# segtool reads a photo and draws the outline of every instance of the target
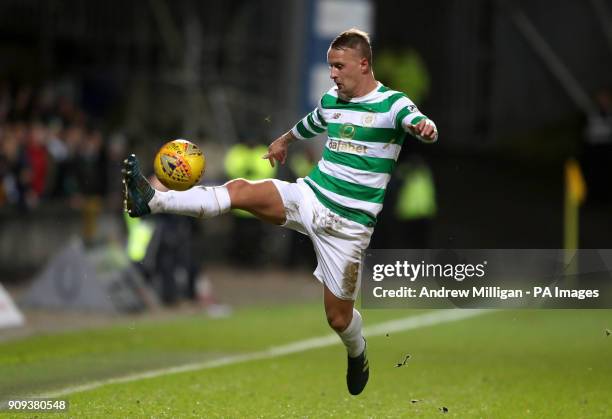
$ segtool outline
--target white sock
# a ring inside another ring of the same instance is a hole
[[[196,186],[186,191],[170,191],[166,192],[156,191],[154,196],[148,204],[152,213],[167,213],[191,216],[201,218],[208,218],[220,215],[229,211],[231,206],[229,192],[225,186],[211,187]]]
[[[360,313],[355,309],[353,309],[353,317],[348,327],[343,331],[338,334],[347,349],[348,355],[352,358],[359,356],[363,351],[365,347],[365,341],[362,335],[362,319]]]

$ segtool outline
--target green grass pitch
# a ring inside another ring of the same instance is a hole
[[[612,310],[525,310],[520,311],[489,311],[472,318],[370,337],[368,341],[372,377],[363,395],[351,397],[345,387],[345,352],[340,343],[293,354],[109,385],[64,396],[71,403],[68,412],[50,417],[112,417],[371,417],[546,418],[612,418],[612,337],[605,334],[612,325]],[[267,348],[328,334],[321,304],[301,304],[243,308],[227,319],[212,319],[202,315],[187,316],[165,321],[137,321],[98,329],[32,337],[0,344],[0,394],[3,399],[38,394],[145,371],[262,350]],[[424,313],[420,311],[362,310],[367,325]],[[28,415],[14,412],[13,417],[49,416],[43,413]],[[397,367],[409,353],[410,357],[404,366]]]

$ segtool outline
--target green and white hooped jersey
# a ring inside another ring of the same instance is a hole
[[[407,132],[405,126],[413,125],[426,118],[404,93],[394,91],[379,83],[378,88],[365,96],[346,101],[339,98],[335,87],[324,94],[317,107],[292,128],[292,132],[298,139],[308,139],[327,131],[328,138],[320,161],[305,179],[321,203],[326,207],[344,217],[367,226],[375,226],[377,214],[381,211],[386,188],[395,165]]]

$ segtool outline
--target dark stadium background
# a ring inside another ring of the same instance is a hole
[[[34,98],[48,86],[57,91],[68,88],[87,128],[100,130],[109,158],[104,169],[90,175],[92,183],[103,178],[102,201],[94,243],[124,239],[125,230],[121,213],[119,154],[134,151],[147,163],[165,140],[182,136],[200,143],[209,160],[205,182],[223,181],[222,153],[239,140],[267,144],[291,126],[303,112],[300,100],[304,61],[304,24],[310,1],[251,0],[214,2],[153,0],[89,2],[72,0],[64,1],[3,0],[0,6],[0,90],[13,99],[21,89],[29,87]],[[519,12],[528,18],[589,97],[612,84],[612,45],[597,6],[611,2],[570,0],[562,2],[534,1],[440,0],[423,2],[373,1],[374,66],[381,51],[417,50],[424,62],[430,79],[429,93],[418,106],[439,125],[440,142],[430,147],[413,142],[403,148],[401,160],[417,152],[429,162],[435,181],[438,210],[431,227],[431,247],[468,248],[563,248],[564,164],[570,157],[583,158],[586,117],[518,28],[513,18]],[[32,277],[73,234],[82,234],[83,205],[73,197],[44,191],[37,203],[0,203],[0,277],[5,284]],[[600,196],[589,194],[581,209],[579,246],[586,248],[610,248],[610,189]],[[217,223],[201,222],[193,239],[208,263],[229,263],[231,217]],[[287,232],[265,228],[263,252],[256,264],[284,264],[282,244],[289,240]],[[610,181],[611,165],[594,179],[587,177],[587,185]],[[379,217],[392,224],[391,202]],[[84,182],[79,193],[86,196],[93,186]],[[33,123],[26,109],[23,123]],[[262,253],[261,247],[241,251]]]

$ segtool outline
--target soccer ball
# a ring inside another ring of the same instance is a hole
[[[200,181],[205,169],[205,158],[199,147],[191,142],[183,139],[176,139],[165,144],[161,147],[154,160],[154,171],[156,176],[161,183],[168,188],[174,190],[183,191],[192,187]]]

